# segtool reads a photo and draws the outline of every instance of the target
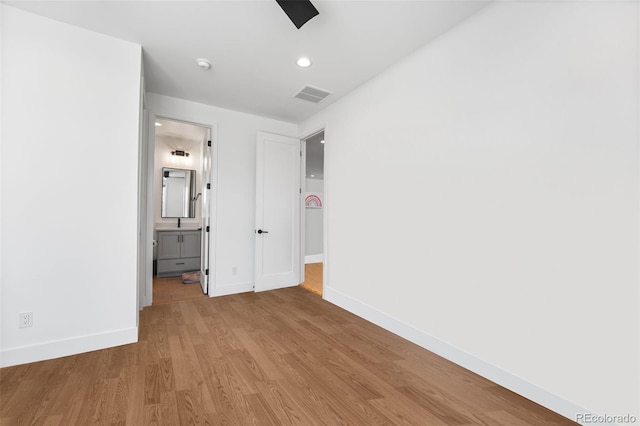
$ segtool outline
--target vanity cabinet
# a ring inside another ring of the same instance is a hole
[[[185,272],[196,271],[200,270],[201,263],[200,258],[201,236],[201,230],[158,230],[158,240],[157,275],[161,277],[174,276],[178,276]]]

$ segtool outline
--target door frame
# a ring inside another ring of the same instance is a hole
[[[322,210],[323,232],[323,259],[322,292],[322,298],[326,300],[326,292],[324,291],[328,283],[328,217],[327,210],[328,206],[326,162],[327,157],[325,153],[324,159],[323,174],[323,203]],[[328,124],[324,123],[302,137],[300,137],[302,150],[301,169],[301,180],[302,194],[306,194],[306,140],[324,131],[325,149],[326,152],[328,137]],[[301,218],[300,222],[301,254],[301,282],[303,282],[305,277],[306,226],[306,221],[304,195],[301,198]]]
[[[211,195],[214,190],[212,187],[213,145],[212,128],[208,127],[206,137],[203,142],[202,157],[202,189],[201,212],[202,228],[200,248],[201,262],[200,272],[201,278],[201,286],[205,294],[209,295],[210,282],[209,269],[214,270],[211,267],[211,258],[209,257],[211,242],[210,234],[212,229],[211,214],[212,207],[211,200]],[[205,176],[205,162],[208,156],[209,161],[208,174]],[[207,193],[206,185],[211,186]],[[210,147],[208,141],[212,142]],[[205,206],[205,200],[208,202]],[[205,210],[207,214],[204,214]]]
[[[139,285],[145,287],[138,290],[143,299],[139,309],[153,304],[153,239],[154,231],[153,188],[155,157],[155,123],[157,119],[165,119],[208,128],[212,143],[211,152],[212,159],[210,177],[211,181],[209,219],[211,226],[209,234],[209,267],[210,271],[208,285],[208,296],[213,298],[211,289],[215,284],[216,237],[217,231],[217,211],[218,155],[218,131],[216,123],[205,123],[172,116],[171,114],[160,114],[152,110],[147,110],[148,121],[146,126],[147,130],[146,151],[147,158],[146,165],[147,190],[146,199],[147,208],[145,217],[141,217],[142,238],[146,245],[147,254],[144,271],[145,278],[140,280]]]
[[[139,136],[138,157],[138,206],[137,229],[138,236],[137,249],[137,279],[136,304],[138,311],[142,310],[147,301],[146,292],[147,283],[149,276],[153,274],[152,260],[153,256],[153,246],[149,247],[148,242],[151,238],[148,233],[147,219],[148,213],[150,194],[148,183],[148,171],[149,166],[148,157],[149,110],[147,109],[145,101],[144,84],[141,84],[141,96]],[[138,324],[139,320],[139,315],[137,315],[136,323]]]

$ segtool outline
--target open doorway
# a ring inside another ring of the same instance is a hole
[[[323,273],[324,253],[323,234],[324,212],[324,156],[325,136],[323,130],[303,140],[305,144],[305,177],[304,212],[305,218],[304,243],[305,265],[304,282],[300,286],[316,294],[323,296]]]
[[[210,170],[210,154],[209,145],[211,129],[206,127],[174,120],[156,117],[155,127],[152,205],[153,209],[153,305],[202,297],[207,295],[206,277],[201,277],[201,272],[209,268],[202,263],[208,263],[208,241],[207,228],[209,211],[205,206],[207,195],[206,186],[210,181],[208,174]]]

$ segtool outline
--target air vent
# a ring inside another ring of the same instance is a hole
[[[315,103],[319,103],[332,93],[323,89],[307,85],[298,93],[294,97]]]

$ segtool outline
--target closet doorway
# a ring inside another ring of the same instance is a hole
[[[322,297],[323,292],[324,246],[324,192],[324,163],[325,131],[321,130],[303,140],[305,156],[305,191],[303,195],[304,203],[304,245],[303,245],[305,264],[304,282],[300,286]]]

